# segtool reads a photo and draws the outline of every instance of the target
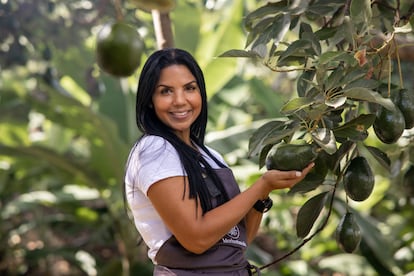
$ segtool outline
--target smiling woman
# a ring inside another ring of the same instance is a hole
[[[185,65],[171,65],[162,70],[160,76],[156,89],[153,95],[153,107],[158,118],[167,126],[174,130],[177,136],[178,136],[188,144],[191,144],[189,132],[190,131],[190,127],[200,114],[201,112],[202,101],[200,91],[195,78]]]
[[[147,60],[140,75],[136,103],[136,115],[137,125],[143,134],[137,141],[131,150],[126,167],[124,191],[127,205],[131,210],[136,227],[149,249],[148,255],[155,265],[154,275],[196,275],[208,273],[212,275],[252,275],[252,268],[244,254],[248,245],[256,235],[263,213],[273,205],[268,195],[272,190],[288,188],[302,180],[311,168],[312,163],[301,172],[291,171],[268,170],[248,189],[241,192],[230,169],[220,154],[203,143],[207,121],[207,101],[205,84],[203,74],[197,63],[189,53],[180,49],[164,49],[155,52]]]

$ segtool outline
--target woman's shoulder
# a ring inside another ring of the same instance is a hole
[[[162,137],[154,135],[144,135],[138,139],[133,147],[130,152],[129,159],[142,161],[145,160],[156,160],[163,157],[167,156],[174,156],[178,154],[175,149],[167,140]]]
[[[164,138],[160,136],[154,135],[144,135],[138,140],[138,144],[141,145],[152,145],[156,146],[157,145],[161,145],[169,142]]]
[[[140,151],[145,150],[154,151],[166,149],[172,149],[173,147],[170,142],[169,142],[164,138],[160,136],[152,135],[144,135],[138,140],[137,145],[137,146]]]

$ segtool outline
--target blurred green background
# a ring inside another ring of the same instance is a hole
[[[0,0],[0,275],[152,275],[152,266],[146,255],[146,249],[124,207],[122,191],[124,168],[128,152],[138,135],[135,124],[135,92],[140,69],[131,77],[119,79],[102,72],[95,62],[95,36],[103,25],[115,19],[117,15],[114,0]],[[269,119],[281,116],[280,109],[296,92],[297,72],[274,72],[259,62],[248,59],[217,57],[229,49],[245,49],[247,34],[243,21],[247,14],[267,2],[248,0],[181,0],[170,14],[176,46],[190,51],[199,62],[205,74],[209,99],[209,116],[207,144],[221,152],[233,169],[242,189],[252,183],[260,173],[257,158],[247,158],[249,139],[253,132]],[[355,254],[344,254],[335,243],[334,232],[340,216],[335,214],[323,231],[291,256],[264,271],[262,275],[412,275],[414,268],[414,226],[413,197],[405,194],[400,185],[402,176],[413,153],[408,137],[395,145],[381,145],[374,138],[371,142],[390,154],[394,168],[391,173],[375,168],[376,184],[373,196],[365,202],[355,205],[363,230],[375,248],[364,243]],[[273,193],[274,207],[266,215],[259,235],[249,249],[248,256],[257,265],[263,265],[295,248],[302,240],[295,236],[295,215],[306,198],[300,195],[291,196],[282,191]],[[140,10],[128,1],[122,1],[121,6],[125,21],[135,26],[145,40],[146,47],[143,60],[157,48],[151,13]],[[412,90],[414,85],[412,60],[401,60],[406,87]],[[346,208],[338,203],[336,211]]]

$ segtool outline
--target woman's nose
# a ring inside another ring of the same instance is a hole
[[[174,96],[175,96],[174,99],[174,103],[177,104],[181,104],[185,103],[186,100],[184,91],[180,90],[177,90]]]

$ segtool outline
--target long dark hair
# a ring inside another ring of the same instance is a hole
[[[199,199],[203,214],[212,208],[211,197],[203,176],[203,172],[208,175],[224,197],[224,201],[228,199],[223,184],[210,165],[204,159],[199,152],[177,137],[173,130],[162,122],[156,115],[152,103],[152,97],[159,79],[161,70],[172,65],[182,65],[186,66],[195,78],[200,90],[202,101],[202,107],[200,115],[190,127],[190,138],[221,167],[225,167],[206,147],[204,142],[207,120],[207,96],[203,72],[196,61],[191,54],[184,50],[175,48],[169,48],[156,51],[146,61],[142,69],[137,90],[136,103],[136,122],[139,130],[145,135],[154,135],[162,137],[170,143],[177,150],[184,169],[187,174],[189,183],[189,197],[196,199],[196,207]]]

